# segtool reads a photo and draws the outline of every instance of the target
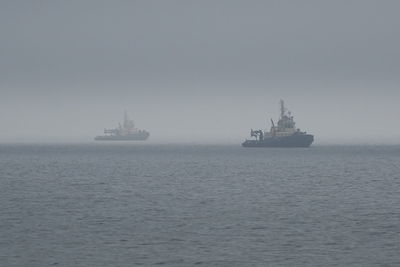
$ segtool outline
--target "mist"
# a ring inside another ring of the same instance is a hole
[[[0,3],[0,93],[0,142],[90,141],[104,129],[116,127],[126,109],[139,128],[148,130],[151,134],[149,142],[215,142],[238,143],[247,138],[250,129],[268,129],[270,119],[279,117],[279,100],[284,99],[299,128],[315,135],[315,144],[342,143],[399,143],[400,126],[397,122],[400,92],[400,20],[398,13],[400,6],[398,1],[364,1],[111,1],[4,1]]]

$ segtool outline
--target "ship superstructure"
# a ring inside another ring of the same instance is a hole
[[[105,135],[95,137],[95,140],[128,140],[126,141],[133,140],[145,140],[149,137],[150,133],[145,130],[143,130],[136,128],[134,122],[129,117],[126,111],[125,110],[123,124],[119,123],[118,127],[113,129],[104,129],[104,133]]]
[[[255,140],[247,140],[241,144],[245,147],[309,147],[314,140],[314,136],[301,131],[300,129],[296,128],[296,124],[292,115],[285,107],[284,101],[280,99],[280,117],[276,126],[272,118],[271,121],[272,126],[269,131],[257,130],[252,129],[250,133],[251,137],[255,137]]]

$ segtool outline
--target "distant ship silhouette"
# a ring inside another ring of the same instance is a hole
[[[141,130],[137,128],[136,129],[133,121],[129,119],[127,112],[125,110],[124,116],[124,120],[123,125],[119,124],[118,128],[112,129],[105,129],[104,132],[105,135],[95,137],[94,140],[99,141],[142,141],[147,140],[150,134],[150,133],[145,130]]]

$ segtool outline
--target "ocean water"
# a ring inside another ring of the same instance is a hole
[[[167,145],[116,143],[95,143],[91,144],[0,144],[0,266],[251,266],[400,266],[400,146],[313,146],[307,149],[248,149],[232,145]]]

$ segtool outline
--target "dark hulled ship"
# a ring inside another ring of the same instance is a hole
[[[142,129],[135,128],[134,121],[130,120],[126,112],[125,111],[123,125],[119,124],[118,128],[112,129],[105,129],[104,131],[104,135],[98,136],[97,135],[94,139],[97,141],[143,141],[147,139],[149,137],[150,133],[145,130],[140,130]]]
[[[250,135],[256,139],[247,140],[241,144],[244,147],[309,147],[314,140],[314,136],[306,133],[295,127],[295,123],[293,117],[289,111],[285,108],[283,99],[280,101],[281,111],[280,118],[276,126],[275,125],[273,120],[271,118],[271,123],[272,125],[269,132],[261,130],[251,130]]]

